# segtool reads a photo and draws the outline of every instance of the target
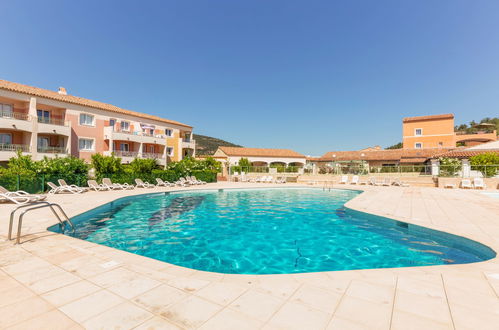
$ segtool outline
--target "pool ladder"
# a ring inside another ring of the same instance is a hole
[[[331,181],[324,181],[323,190],[323,191],[327,191],[325,190],[331,191],[332,188],[333,190],[333,182]]]
[[[43,201],[36,202],[19,206],[11,212],[10,217],[8,236],[9,242],[12,238],[12,231],[15,212],[21,209],[24,209],[19,216],[18,221],[18,228],[17,233],[16,244],[20,244],[21,231],[23,218],[26,213],[33,210],[49,207],[58,220],[62,233],[64,233],[68,224],[71,228],[73,233],[75,233],[75,228],[73,224],[65,212],[60,205],[55,203]],[[55,208],[58,209],[63,218],[56,212]]]

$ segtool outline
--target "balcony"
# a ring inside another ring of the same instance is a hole
[[[120,128],[116,128],[109,126],[104,128],[104,139],[113,140],[117,140],[130,141],[140,143],[146,143],[155,144],[166,145],[166,139],[164,135],[153,135],[147,134],[143,132],[134,132],[122,130]]]
[[[62,157],[66,157],[70,154],[68,154],[68,150],[64,147],[55,147],[49,146],[45,147],[39,146],[37,148],[37,153],[35,157],[35,160],[41,160],[45,157],[49,158]]]
[[[41,153],[60,154],[66,154],[67,152],[66,148],[64,147],[40,147],[40,145],[37,149],[37,152]]]
[[[29,153],[30,151],[30,146],[28,145],[16,144],[0,144],[0,161],[7,161],[11,158],[16,156],[18,150],[22,151],[24,153]]]
[[[30,115],[25,113],[16,112],[10,111],[0,111],[0,128],[9,129],[14,129],[31,132],[33,130],[33,126]]]
[[[191,139],[183,139],[182,142],[182,148],[187,149],[195,149],[195,140]]]
[[[67,136],[71,135],[70,123],[62,119],[50,118],[37,117],[38,125],[38,133],[57,134]]]

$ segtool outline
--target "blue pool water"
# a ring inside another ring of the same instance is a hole
[[[224,273],[251,274],[276,274],[376,268],[437,265],[476,262],[494,258],[495,252],[482,244],[460,237],[385,218],[345,209],[344,204],[360,192],[341,190],[326,191],[310,188],[265,189],[208,191],[149,194],[122,198],[73,218],[77,230],[75,236],[82,239],[182,266],[200,270]],[[48,229],[59,232],[61,228],[57,225]]]

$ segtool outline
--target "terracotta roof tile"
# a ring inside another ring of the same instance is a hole
[[[298,158],[305,158],[305,156],[292,150],[288,149],[283,149],[251,148],[229,147],[222,146],[218,148],[229,156],[236,156],[251,157],[249,156],[258,157],[275,157]]]
[[[409,117],[403,118],[403,123],[418,121],[430,120],[439,119],[453,119],[455,115],[451,114],[441,114],[439,115],[419,116],[413,117]]]
[[[321,157],[320,161],[338,161],[361,160],[372,161],[376,160],[387,161],[400,161],[403,159],[418,158],[423,159],[421,158],[427,159],[431,158],[435,155],[452,150],[450,149],[388,149],[390,150],[356,151],[332,151],[327,153]]]
[[[175,121],[155,116],[124,109],[113,105],[97,101],[87,99],[71,95],[64,95],[57,92],[40,88],[12,82],[0,80],[0,89],[41,97],[58,101],[99,109],[122,114],[129,115],[176,125],[192,128],[191,126]]]
[[[467,158],[478,155],[486,153],[492,153],[499,154],[499,149],[488,149],[478,150],[467,149],[463,150],[455,150],[444,153],[439,154],[434,157],[437,158],[444,157],[453,158]]]

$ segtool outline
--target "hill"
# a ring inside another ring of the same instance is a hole
[[[221,146],[242,147],[242,146],[220,139],[212,137],[196,134],[194,134],[194,138],[196,142],[196,155],[213,155],[220,145]]]

